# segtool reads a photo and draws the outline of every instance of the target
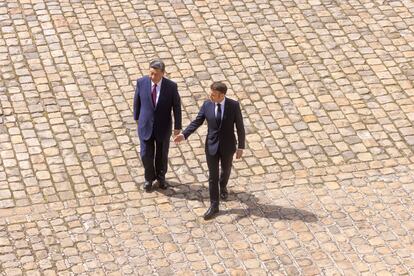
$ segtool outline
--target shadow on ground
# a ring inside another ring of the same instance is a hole
[[[284,207],[276,205],[264,204],[259,203],[259,199],[254,195],[249,193],[237,191],[235,192],[230,190],[228,201],[238,201],[246,205],[246,208],[228,209],[230,210],[220,211],[220,215],[231,214],[236,214],[237,216],[236,220],[251,216],[261,217],[276,220],[287,220],[309,222],[317,222],[318,220],[317,216],[313,213],[308,211],[295,208]],[[157,189],[158,191],[166,196],[204,202],[208,205],[209,199],[209,195],[208,188],[200,185],[189,184],[187,185],[173,182],[169,182],[170,186],[167,190],[163,190]]]

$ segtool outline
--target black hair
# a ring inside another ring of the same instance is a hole
[[[220,82],[213,82],[210,87],[211,90],[215,90],[218,91],[223,94],[226,94],[227,90],[227,86],[224,83]]]

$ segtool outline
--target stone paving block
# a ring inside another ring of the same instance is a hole
[[[126,2],[54,3],[19,1],[0,3],[0,68],[0,275],[139,275],[144,274],[175,275],[214,274],[245,275],[411,274],[413,270],[412,219],[414,169],[413,90],[413,5],[405,1],[327,3],[318,0],[305,2],[267,1]],[[155,57],[162,57],[167,65],[167,75],[177,82],[182,101],[184,127],[194,119],[212,81],[222,80],[229,85],[229,97],[240,100],[247,133],[247,147],[243,159],[235,161],[229,185],[230,199],[220,205],[221,213],[214,221],[204,222],[201,217],[208,204],[208,171],[203,148],[207,128],[202,128],[185,144],[170,146],[169,190],[147,193],[142,190],[143,171],[135,125],[132,119],[132,103],[136,77],[147,74],[148,61]]]

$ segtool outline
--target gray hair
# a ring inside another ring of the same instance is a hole
[[[160,71],[165,72],[165,63],[160,59],[155,59],[150,62],[150,68],[162,70]]]

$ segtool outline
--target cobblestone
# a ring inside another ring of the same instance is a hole
[[[0,2],[0,275],[178,275],[213,274],[238,275],[373,275],[402,275],[414,273],[413,217],[414,169],[414,74],[414,5],[408,1],[226,1],[134,1],[60,2],[19,0]],[[147,73],[147,64],[153,57],[161,57],[167,62],[167,76],[177,82],[182,101],[184,127],[195,117],[212,81],[225,81],[229,86],[229,97],[240,100],[247,133],[247,147],[243,159],[235,161],[229,185],[229,200],[221,204],[221,214],[214,220],[206,223],[201,217],[208,204],[208,170],[204,155],[205,126],[186,143],[170,147],[170,169],[167,176],[171,186],[168,190],[143,193],[141,186],[144,172],[139,157],[139,144],[132,115],[132,102],[136,78]]]

